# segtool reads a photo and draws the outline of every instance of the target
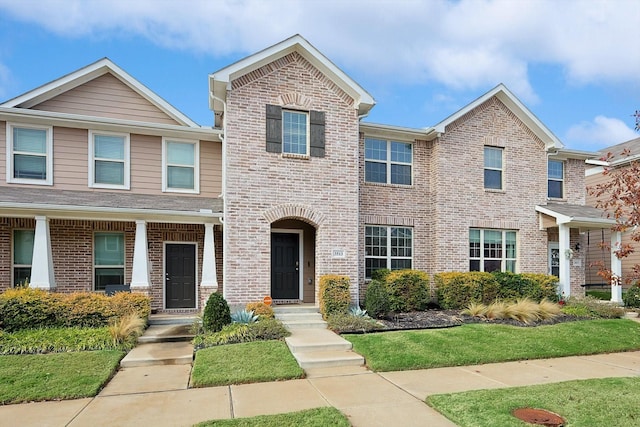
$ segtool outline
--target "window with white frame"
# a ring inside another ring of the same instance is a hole
[[[199,141],[188,141],[163,139],[163,191],[172,192],[178,192],[199,193]]]
[[[94,290],[104,290],[107,285],[124,285],[125,255],[124,233],[102,232],[96,232],[94,235]]]
[[[27,284],[30,280],[32,267],[32,261],[35,231],[32,229],[17,229],[13,231],[13,285],[18,286]]]
[[[517,253],[516,242],[516,232],[507,230],[483,229],[470,229],[469,240],[469,271],[482,271],[486,272],[501,271],[516,272]]]
[[[548,198],[563,198],[564,176],[564,161],[550,160],[548,162]]]
[[[101,188],[130,189],[130,139],[129,134],[121,134],[89,131],[89,186],[93,187]]]
[[[12,124],[8,123],[7,128],[7,182],[11,183],[53,185],[52,127],[47,127]]]
[[[413,242],[412,235],[413,229],[409,227],[365,226],[365,274],[366,278],[370,278],[373,271],[380,269],[388,269],[393,270],[408,269],[412,269],[412,254]]]
[[[371,138],[365,138],[365,182],[407,185],[412,185],[412,144],[403,142],[394,141]]]
[[[283,142],[282,153],[306,155],[308,154],[309,135],[308,129],[309,129],[308,123],[309,117],[308,113],[304,112],[286,110],[282,110],[282,119],[283,127],[282,134]]]
[[[496,189],[501,190],[503,187],[503,149],[496,147],[484,147],[484,189]]]

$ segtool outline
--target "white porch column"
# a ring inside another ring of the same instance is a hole
[[[150,285],[148,255],[148,250],[146,226],[146,222],[143,220],[136,220],[136,228],[134,248],[134,253],[132,270],[131,287],[134,288],[148,288]]]
[[[611,272],[612,276],[611,285],[611,302],[622,303],[622,285],[621,281],[622,271],[622,265],[621,260],[616,256],[615,251],[619,249],[622,239],[621,232],[611,232]]]
[[[216,270],[215,245],[214,230],[214,225],[210,223],[205,223],[205,229],[203,255],[202,275],[201,286],[205,287],[216,288],[216,290],[218,286]]]
[[[571,259],[567,255],[570,251],[570,227],[563,224],[559,224],[559,273],[560,291],[563,297],[566,298],[570,297],[571,292],[570,285],[571,281],[570,270]]]
[[[56,288],[52,256],[49,225],[49,219],[44,216],[35,216],[35,227],[32,266],[30,282],[30,287],[51,290]]]

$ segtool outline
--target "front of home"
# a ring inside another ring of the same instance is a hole
[[[353,301],[362,300],[372,270],[414,268],[432,274],[444,271],[504,271],[558,274],[564,295],[583,292],[584,258],[578,248],[585,230],[600,230],[610,224],[597,209],[585,207],[584,161],[593,154],[569,150],[502,84],[430,128],[409,128],[363,122],[375,102],[372,96],[302,37],[297,35],[209,75],[209,106],[215,117],[214,127],[198,126],[106,58],[0,105],[0,185],[0,289],[28,281],[31,286],[64,291],[102,291],[109,284],[130,284],[133,290],[150,294],[155,311],[197,311],[211,292],[220,291],[231,304],[262,300],[266,295],[281,303],[317,302],[318,279],[327,273],[349,276]]]

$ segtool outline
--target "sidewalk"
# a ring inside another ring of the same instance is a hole
[[[424,403],[426,396],[433,394],[483,389],[522,386],[591,378],[640,376],[640,351],[635,352],[524,361],[460,367],[398,372],[374,373],[358,367],[329,368],[310,371],[307,379],[287,381],[195,389],[187,389],[190,365],[123,368],[97,397],[67,401],[0,406],[0,426],[139,426],[143,425],[166,426],[189,426],[205,420],[246,417],[263,414],[283,413],[325,406],[334,406],[348,416],[353,426],[413,426],[452,427],[452,423]]]

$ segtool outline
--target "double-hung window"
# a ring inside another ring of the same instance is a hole
[[[564,162],[555,160],[548,160],[548,198],[563,198],[564,176]]]
[[[34,230],[17,229],[13,231],[13,286],[23,285],[30,282],[34,241]]]
[[[309,137],[308,129],[309,129],[308,123],[309,117],[308,113],[288,110],[282,110],[282,119],[283,127],[282,132],[283,142],[282,153],[293,154],[308,155]]]
[[[412,268],[412,258],[413,240],[412,235],[413,229],[409,227],[365,226],[365,272],[366,278],[370,278],[373,271],[380,269],[386,269],[395,270]]]
[[[485,229],[470,229],[469,242],[469,270],[489,272],[496,271],[503,271],[516,272],[517,253],[516,246],[516,231]]]
[[[89,186],[99,188],[130,189],[130,169],[129,165],[130,151],[130,139],[128,134],[121,134],[97,132],[89,131]]]
[[[383,140],[372,138],[365,138],[365,182],[407,185],[412,185],[412,144],[403,142]]]
[[[27,125],[7,124],[7,182],[11,183],[53,185],[52,127],[44,127]]]
[[[163,139],[163,191],[170,192],[176,192],[199,193],[199,141],[187,141]]]
[[[503,187],[503,149],[496,147],[484,147],[484,189],[494,189],[501,190]]]
[[[280,153],[285,157],[289,157],[309,159],[313,157],[325,157],[325,113],[320,111],[301,111],[285,109],[280,106],[267,104],[266,109],[266,151],[272,153]]]
[[[124,279],[125,249],[123,233],[100,232],[96,232],[94,236],[94,290],[104,290],[107,285],[120,285],[125,284]]]

